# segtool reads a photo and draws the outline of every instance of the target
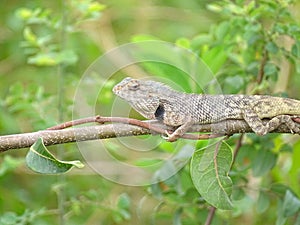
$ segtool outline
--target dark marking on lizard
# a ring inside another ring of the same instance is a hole
[[[163,105],[161,104],[160,103],[154,114],[156,119],[160,121],[163,121],[164,119],[165,110]]]

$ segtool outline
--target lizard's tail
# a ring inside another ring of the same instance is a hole
[[[259,109],[254,111],[259,112],[259,117],[262,118],[269,118],[274,117],[278,115],[299,115],[300,117],[300,100],[286,98],[276,97],[271,97],[273,98],[269,98],[261,99],[258,104],[255,105],[254,108]]]

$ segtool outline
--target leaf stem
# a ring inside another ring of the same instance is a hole
[[[207,218],[205,222],[205,225],[210,225],[211,224],[215,214],[216,208],[212,206],[209,211],[208,217]]]

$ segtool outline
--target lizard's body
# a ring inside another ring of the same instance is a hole
[[[284,123],[290,128],[292,132],[300,133],[300,129],[291,118],[293,116],[300,116],[300,101],[293,99],[269,96],[265,95],[217,95],[195,94],[190,94],[176,91],[161,83],[153,81],[139,80],[130,78],[126,78],[115,86],[113,90],[115,94],[129,102],[135,110],[148,119],[156,119],[161,120],[164,124],[178,128],[173,134],[169,135],[169,140],[173,141],[186,132],[189,127],[194,124],[207,124],[214,123],[229,119],[234,119],[245,120],[251,128],[256,134],[263,135],[277,128],[280,124]],[[264,118],[272,119],[264,126],[262,120]]]

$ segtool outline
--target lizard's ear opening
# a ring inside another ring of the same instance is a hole
[[[164,118],[165,110],[163,105],[161,104],[160,103],[157,109],[156,108],[155,115],[154,113],[156,119],[162,121]]]

